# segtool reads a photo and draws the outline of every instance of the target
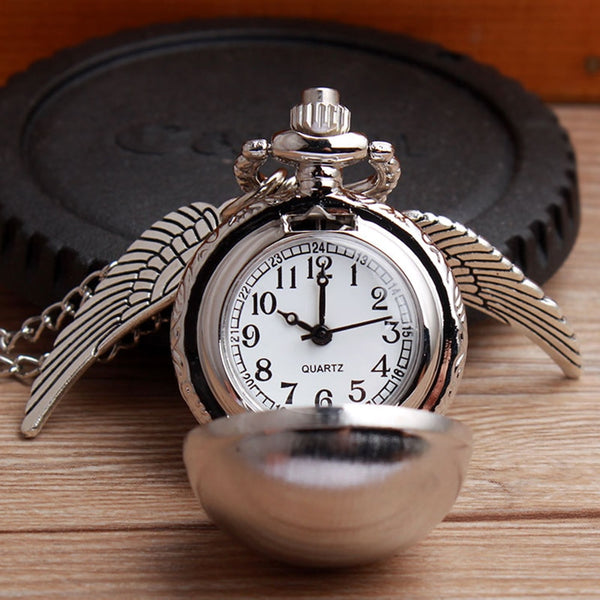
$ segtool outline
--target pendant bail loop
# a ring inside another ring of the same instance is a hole
[[[400,167],[390,143],[378,141],[371,142],[362,134],[350,131],[351,114],[348,108],[340,104],[340,97],[337,90],[324,87],[316,87],[304,90],[301,103],[293,107],[290,112],[290,129],[274,135],[270,144],[265,140],[253,140],[246,143],[234,166],[234,172],[241,188],[246,193],[256,190],[267,178],[259,171],[269,157],[295,167],[295,175],[289,178],[288,189],[295,184],[299,196],[308,196],[314,193],[339,193],[349,196],[361,195],[363,201],[384,202],[397,183],[400,176]],[[362,180],[345,185],[342,180],[342,169],[367,159],[375,171],[374,175]]]

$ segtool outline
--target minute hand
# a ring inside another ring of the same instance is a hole
[[[334,328],[328,330],[330,334],[350,329],[364,326],[383,321],[391,319],[392,318],[391,314],[386,316],[377,318],[360,322],[350,324]],[[302,341],[303,340],[309,339],[312,335],[309,334],[301,336]]]

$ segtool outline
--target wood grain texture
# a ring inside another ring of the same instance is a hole
[[[249,2],[234,0],[130,0],[126,2],[119,0],[3,0],[0,4],[0,82],[16,71],[26,68],[32,61],[46,56],[63,47],[76,44],[90,37],[102,36],[121,29],[194,17],[293,17],[328,20],[404,33],[441,44],[454,51],[468,54],[480,61],[494,65],[507,75],[518,79],[528,88],[548,100],[561,101],[600,101],[600,3],[594,0],[430,0],[419,2],[412,0],[369,0],[334,0],[298,2],[282,2],[278,0],[256,0]]]
[[[87,598],[363,598],[598,598],[600,580],[600,272],[598,260],[600,221],[600,107],[567,106],[556,109],[562,122],[570,132],[578,155],[583,209],[582,233],[569,260],[544,288],[560,303],[580,336],[585,370],[581,381],[566,380],[541,351],[522,336],[499,324],[479,323],[470,328],[470,345],[465,377],[450,414],[473,427],[475,447],[467,482],[451,514],[423,543],[380,564],[347,572],[325,573],[290,569],[251,555],[211,525],[191,494],[181,459],[181,442],[195,422],[178,394],[166,345],[159,343],[122,354],[114,363],[95,366],[59,407],[38,439],[22,440],[18,431],[28,390],[16,382],[0,381],[0,597]],[[0,324],[13,327],[33,311],[8,292],[0,293]]]
[[[444,523],[421,545],[388,562],[339,572],[323,572],[295,569],[276,564],[251,554],[211,526],[106,532],[43,533],[32,536],[3,536],[0,556],[12,552],[11,569],[0,573],[0,597],[87,598],[152,598],[254,599],[261,600],[266,598],[303,599],[321,598],[347,600],[374,598],[417,600],[435,598],[487,599],[498,598],[571,598],[597,600],[599,533],[596,520],[582,519],[570,524],[534,520],[526,522]],[[519,547],[532,550],[525,569]],[[563,553],[557,551],[556,539],[563,541]],[[33,577],[41,581],[37,589],[32,584]],[[31,542],[24,552],[23,540]]]

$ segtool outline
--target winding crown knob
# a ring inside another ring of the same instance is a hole
[[[308,88],[303,92],[302,103],[293,107],[290,112],[290,125],[293,130],[315,136],[323,136],[343,134],[350,131],[350,111],[339,103],[339,93],[333,89],[324,87]]]

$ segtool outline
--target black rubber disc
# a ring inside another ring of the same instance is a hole
[[[466,223],[519,263],[530,277],[542,283],[560,266],[573,245],[578,229],[579,212],[574,157],[569,141],[551,111],[519,85],[490,68],[439,47],[397,35],[324,23],[249,20],[193,22],[128,31],[63,51],[13,77],[0,93],[0,275],[5,283],[39,306],[59,298],[90,270],[118,257],[142,231],[169,211],[193,201],[220,203],[238,193],[231,166],[243,142],[287,128],[289,108],[298,102],[302,89],[318,85],[338,88],[344,104],[352,110],[353,128],[373,138],[394,142],[404,172],[400,183],[389,201],[396,207],[430,211]]]

